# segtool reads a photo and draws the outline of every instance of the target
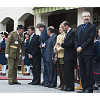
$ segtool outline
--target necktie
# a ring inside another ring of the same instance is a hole
[[[82,31],[84,30],[86,24],[83,24]]]
[[[30,45],[31,39],[31,35],[30,38],[29,43]]]
[[[65,36],[65,40],[66,38],[66,37],[68,33],[68,31]]]
[[[49,36],[48,40],[48,42],[50,38]]]

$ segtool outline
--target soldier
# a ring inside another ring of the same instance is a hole
[[[1,31],[3,32],[0,32],[2,38],[0,44],[0,64],[2,64],[2,73],[0,73],[1,77],[2,76],[6,75],[6,71],[7,59],[5,56],[5,49],[6,43],[7,37],[6,39],[7,35],[8,33],[9,35],[9,33],[5,31]]]
[[[29,35],[27,31],[24,32],[25,38],[26,38],[24,42],[25,46],[25,54],[24,65],[28,66],[27,67],[27,73],[22,74],[24,75],[30,75],[30,66],[31,62],[29,58],[27,48],[28,50],[28,41]]]
[[[24,26],[22,25],[18,25],[17,30],[18,31],[12,31],[9,35],[7,39],[6,47],[5,56],[7,58],[8,62],[8,77],[9,85],[18,84],[22,84],[18,82],[16,78],[17,78],[17,68],[18,62],[20,55],[19,56],[20,52],[20,48],[22,51],[22,59],[26,58],[25,57],[25,52],[24,39],[23,34],[24,30]]]

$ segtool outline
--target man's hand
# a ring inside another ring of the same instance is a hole
[[[51,59],[54,60],[54,58]]]
[[[57,47],[56,49],[55,47],[54,53],[58,53]]]
[[[56,42],[57,45],[61,45],[61,42]]]
[[[45,49],[45,44],[43,46]]]
[[[31,55],[29,55],[30,60],[32,58],[34,57]]]
[[[78,53],[82,52],[82,48],[80,47],[78,47],[77,50]]]
[[[42,48],[42,45],[39,45],[40,48]]]

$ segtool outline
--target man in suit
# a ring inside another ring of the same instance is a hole
[[[82,19],[84,23],[84,24],[79,25],[76,31],[75,38],[75,46],[78,53],[79,65],[80,69],[80,73],[81,79],[83,90],[81,91],[76,91],[79,93],[92,93],[93,91],[93,44],[96,31],[96,26],[90,23],[90,13],[86,11],[85,10],[82,14]]]
[[[31,82],[27,84],[34,85],[39,85],[41,80],[41,51],[39,47],[39,43],[40,45],[39,40],[39,36],[34,33],[35,31],[34,27],[32,26],[30,26],[27,28],[28,32],[28,33],[30,36],[28,40],[29,44],[28,47],[28,51],[29,59],[31,59],[31,63],[33,67],[32,70],[33,78],[32,82]]]
[[[65,91],[74,91],[74,65],[77,58],[77,53],[75,48],[74,39],[75,35],[75,31],[72,29],[71,28],[69,25],[70,24],[66,21],[62,23],[64,25],[65,29],[67,32],[65,36],[65,38],[64,43],[57,42],[57,45],[61,45],[62,48],[64,48],[64,64],[65,78],[65,83],[66,87],[60,90]]]
[[[48,76],[48,71],[45,59],[45,55],[47,44],[48,39],[49,37],[47,33],[47,29],[44,23],[42,22],[40,23],[39,24],[38,22],[37,27],[41,33],[39,40],[40,44],[40,46],[39,46],[42,50],[42,55],[44,67],[43,76],[43,81],[40,85],[39,83],[39,86],[47,86],[49,81]]]
[[[56,87],[57,83],[57,67],[53,62],[53,58],[54,60],[55,55],[53,51],[56,41],[57,36],[56,36],[54,32],[54,28],[55,27],[51,26],[47,28],[47,32],[50,37],[48,40],[46,51],[46,58],[48,69],[48,75],[49,79],[48,88],[51,88]]]

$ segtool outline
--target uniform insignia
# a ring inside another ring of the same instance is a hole
[[[9,39],[11,36],[12,35],[9,35]]]
[[[5,38],[5,43],[7,43],[7,38]]]

